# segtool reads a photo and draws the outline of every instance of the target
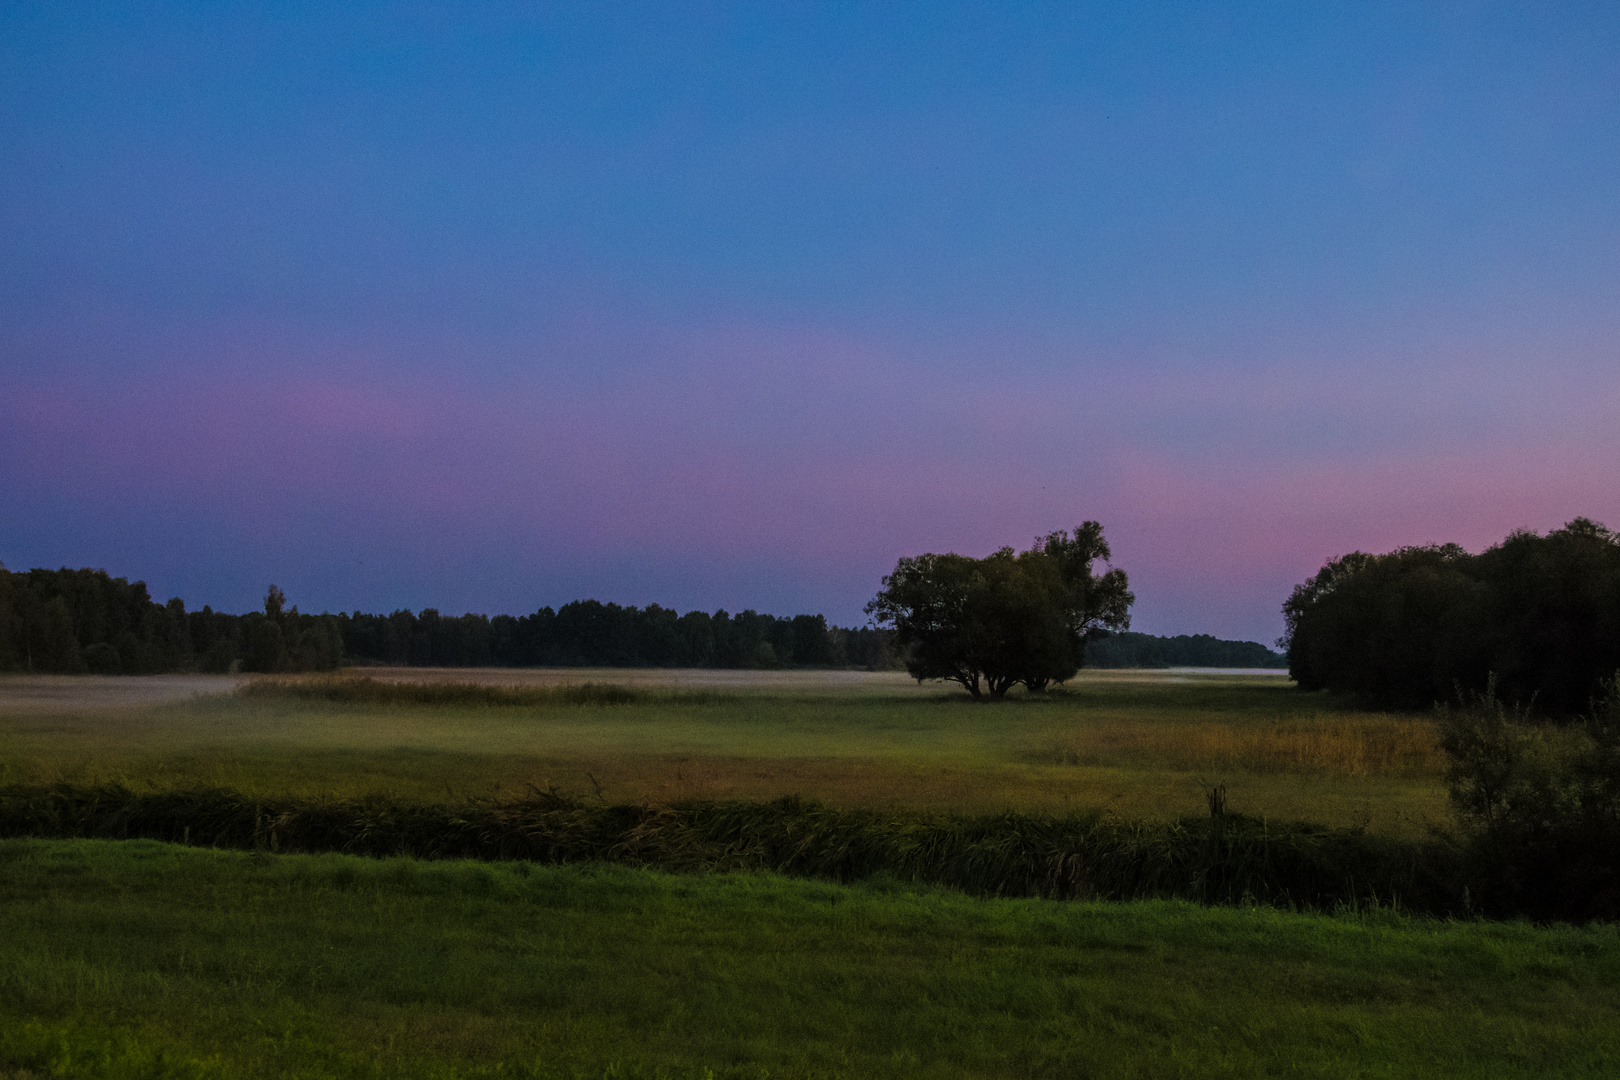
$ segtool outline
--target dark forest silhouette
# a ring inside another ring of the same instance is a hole
[[[1475,556],[1456,544],[1407,547],[1385,554],[1351,553],[1328,562],[1315,577],[1297,587],[1285,606],[1289,668],[1303,690],[1325,689],[1349,694],[1377,708],[1418,709],[1486,691],[1545,715],[1567,717],[1585,713],[1620,666],[1620,535],[1589,519],[1579,518],[1545,536],[1521,530]]]
[[[418,612],[303,614],[272,586],[263,610],[240,615],[188,609],[178,597],[160,605],[151,598],[145,585],[89,568],[9,572],[0,566],[0,671],[53,673],[286,672],[332,670],[345,663],[433,667],[676,667],[751,668],[810,667],[885,670],[901,667],[888,629],[831,627],[821,615],[776,616],[754,612],[679,612],[655,604],[643,608],[583,600],[521,616],[445,615],[431,608]],[[1129,633],[1088,644],[1087,667],[1267,666],[1281,659],[1254,642],[1226,642],[1204,635],[1165,638]]]

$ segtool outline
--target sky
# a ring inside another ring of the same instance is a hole
[[[1546,531],[1582,515],[1620,528],[1620,5],[1547,3],[553,4],[28,3],[0,5],[0,560],[7,568],[97,566],[200,608],[252,610],[273,581],[303,610],[525,612],[582,598],[680,608],[813,612],[852,626],[899,557],[933,550],[978,555],[1098,519],[1137,596],[1133,629],[1273,641],[1290,588],[1343,552],[1453,541],[1477,551],[1518,528]]]

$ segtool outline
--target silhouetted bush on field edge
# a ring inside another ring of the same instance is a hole
[[[1590,715],[1556,724],[1537,717],[1527,708],[1501,702],[1492,677],[1483,693],[1462,693],[1458,703],[1437,712],[1443,744],[1449,760],[1448,787],[1460,820],[1468,860],[1467,877],[1478,890],[1523,915],[1537,920],[1615,918],[1620,911],[1620,676],[1601,684],[1601,699],[1593,702]]]
[[[834,809],[792,798],[768,802],[692,802],[668,806],[605,806],[539,790],[522,799],[432,806],[383,798],[356,801],[260,800],[226,789],[142,793],[120,786],[51,785],[0,788],[0,835],[9,837],[142,838],[246,850],[545,862],[604,861],[677,871],[758,869],[849,882],[885,873],[909,882],[951,886],[976,895],[1114,899],[1175,898],[1226,904],[1254,902],[1315,911],[1386,904],[1430,915],[1515,914],[1492,908],[1489,897],[1467,892],[1462,853],[1445,839],[1417,843],[1301,824],[1279,825],[1229,813],[1213,798],[1211,816],[1164,824],[1132,824],[1075,816],[1061,818],[1013,814],[969,816]]]

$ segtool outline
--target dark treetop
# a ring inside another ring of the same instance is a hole
[[[1585,711],[1620,666],[1620,537],[1596,522],[1581,517],[1545,536],[1520,531],[1476,556],[1453,544],[1405,548],[1379,556],[1356,551],[1327,563],[1314,578],[1298,586],[1284,606],[1289,670],[1303,689],[1329,689],[1352,694],[1379,708],[1423,708],[1492,686],[1503,698],[1560,718]]]
[[[1107,560],[1110,553],[1099,523],[1088,520],[1070,534],[1060,530],[1038,540],[1022,554],[1006,547],[981,560],[949,553],[902,557],[866,610],[876,624],[893,626],[907,669],[916,679],[954,679],[978,699],[983,689],[996,699],[1021,682],[1032,692],[1072,677],[1084,662],[1087,643],[1113,630],[1128,629],[1131,595],[1123,569],[1092,573],[1093,562]]]

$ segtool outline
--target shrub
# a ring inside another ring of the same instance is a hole
[[[1561,726],[1538,721],[1527,707],[1504,704],[1496,695],[1494,678],[1483,693],[1463,694],[1458,705],[1439,710],[1443,744],[1449,759],[1448,782],[1451,799],[1463,825],[1475,902],[1489,912],[1519,914],[1541,919],[1620,919],[1620,678],[1607,682],[1604,698],[1594,703],[1588,717]]]

